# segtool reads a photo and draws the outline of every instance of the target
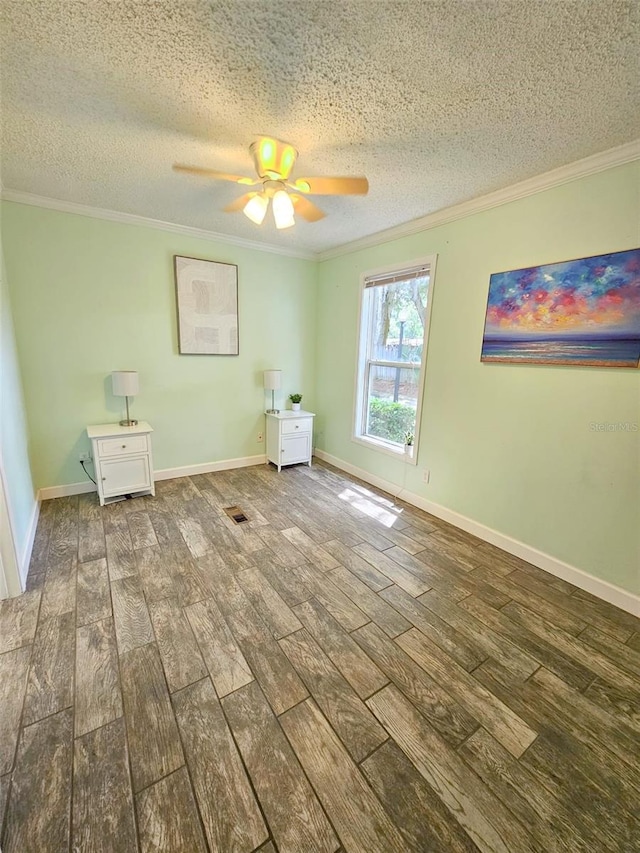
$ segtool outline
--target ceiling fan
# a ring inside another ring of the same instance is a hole
[[[251,144],[250,148],[258,178],[245,177],[226,173],[211,169],[174,164],[173,170],[216,179],[230,181],[246,186],[262,185],[259,190],[249,192],[224,207],[225,212],[236,212],[241,210],[255,224],[262,225],[270,202],[276,226],[280,230],[295,225],[294,214],[298,214],[307,221],[314,222],[322,219],[326,214],[306,197],[310,195],[336,195],[367,194],[369,186],[366,177],[305,177],[289,180],[298,155],[297,150],[290,144],[271,137],[260,137]]]

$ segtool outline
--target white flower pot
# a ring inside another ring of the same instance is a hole
[[[414,452],[414,445],[405,445],[404,448],[404,452],[407,457],[412,458],[413,458]]]
[[[292,403],[292,411],[296,411],[296,412],[301,410],[301,403]]]

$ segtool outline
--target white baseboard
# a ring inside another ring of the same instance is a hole
[[[159,470],[154,472],[154,476],[156,480],[162,480],[226,470],[248,467],[266,463],[267,459],[265,454],[224,460],[219,461]]]
[[[262,454],[254,456],[237,458],[157,470],[154,473],[154,480],[162,480],[213,472],[253,466],[266,463],[266,455]],[[64,485],[46,487],[39,489],[38,496],[39,501],[61,497],[87,493],[96,492],[96,486],[91,482],[81,482]]]
[[[90,482],[81,482],[57,486],[45,487],[38,490],[38,500],[41,501],[80,494],[88,493],[96,491],[96,486]]]
[[[640,618],[640,596],[608,582],[509,536],[491,528],[444,506],[428,500],[393,483],[370,473],[326,452],[316,449],[315,454],[318,458],[408,503],[480,538],[598,597]]]
[[[314,454],[320,459],[408,503],[482,539],[634,615],[640,617],[640,596],[597,577],[444,506],[428,500],[417,494],[403,489],[397,485],[321,450],[315,449]],[[266,463],[266,454],[236,458],[154,471],[155,480],[160,480],[253,466]],[[97,489],[93,483],[82,482],[58,486],[46,487],[39,490],[37,503],[29,530],[29,535],[21,563],[21,572],[26,577],[38,519],[40,501],[60,497],[92,492]]]
[[[20,578],[23,590],[25,586],[33,548],[39,518],[41,502],[39,498],[34,502],[34,506],[20,560],[19,565]]]

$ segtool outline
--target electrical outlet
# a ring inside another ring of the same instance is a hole
[[[262,443],[264,439],[263,436],[263,432],[259,432],[257,435],[257,441],[258,443]]]
[[[428,469],[424,469],[423,474],[423,482],[427,484],[430,482],[430,470]]]
[[[92,461],[92,457],[90,452],[84,452],[80,453],[79,458],[80,462],[90,462]]]

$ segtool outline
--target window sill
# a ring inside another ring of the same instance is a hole
[[[373,450],[395,458],[399,461],[404,461],[406,464],[417,465],[417,459],[414,448],[414,456],[410,457],[405,454],[404,448],[381,440],[366,436],[352,436],[352,441]]]

